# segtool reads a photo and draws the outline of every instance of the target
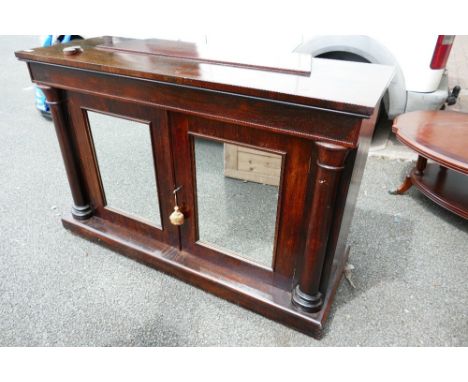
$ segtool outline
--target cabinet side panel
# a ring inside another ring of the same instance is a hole
[[[346,260],[348,253],[346,248],[348,235],[365,166],[367,159],[370,144],[379,112],[378,106],[370,119],[362,121],[359,144],[357,149],[351,150],[346,161],[345,169],[340,182],[337,198],[333,224],[328,241],[326,257],[322,273],[320,288],[323,294],[329,286],[329,281],[333,272],[337,271],[342,272],[339,268]]]

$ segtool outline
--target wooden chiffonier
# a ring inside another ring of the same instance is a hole
[[[283,57],[227,55],[191,43],[102,37],[66,44],[15,52],[18,58],[26,62],[33,82],[45,93],[53,118],[73,199],[71,215],[63,218],[63,225],[71,231],[228,300],[315,337],[320,336],[347,258],[347,235],[381,99],[393,76],[393,69],[385,66],[317,59],[295,54]]]

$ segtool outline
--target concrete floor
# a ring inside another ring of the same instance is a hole
[[[32,105],[34,96],[25,65],[16,61],[12,51],[37,45],[37,38],[2,37],[0,41],[0,81],[3,98],[0,107],[0,132],[2,139],[0,154],[0,274],[0,346],[156,346],[229,345],[250,346],[468,346],[468,291],[466,287],[468,268],[468,223],[434,204],[414,189],[404,196],[392,196],[386,192],[399,184],[412,163],[371,157],[368,161],[349,238],[352,247],[350,261],[354,266],[354,290],[344,279],[339,288],[324,338],[318,341],[241,308],[69,233],[60,225],[60,214],[69,210],[71,199],[52,123],[42,119]]]

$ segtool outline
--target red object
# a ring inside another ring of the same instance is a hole
[[[455,36],[453,35],[439,35],[437,41],[431,63],[431,69],[445,69],[446,65],[452,46]]]

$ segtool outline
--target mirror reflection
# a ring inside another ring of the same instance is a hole
[[[161,222],[153,158],[149,125],[147,124],[113,116],[88,111],[88,118],[100,173],[105,195],[107,206],[148,221],[149,223],[161,227]]]
[[[282,157],[268,152],[197,137],[194,139],[198,216],[199,240],[224,252],[230,252],[264,266],[272,268],[278,198],[278,187],[280,178]]]

